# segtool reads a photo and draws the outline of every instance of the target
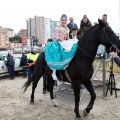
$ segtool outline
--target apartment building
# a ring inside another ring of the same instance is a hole
[[[55,28],[60,25],[60,21],[51,21],[51,37],[54,41],[56,39],[55,32]]]
[[[27,20],[27,31],[28,29],[27,33],[28,37],[30,37],[35,36],[33,37],[37,38],[38,42],[38,45],[43,45],[41,44],[45,43],[46,35],[45,31],[46,33],[46,19],[44,17],[40,16],[36,16],[33,18],[29,18],[29,20]]]
[[[33,18],[28,18],[30,19],[26,21],[27,23],[27,36],[30,37],[34,36],[36,39],[37,37],[38,43],[36,44],[41,45],[46,44],[47,40],[51,38],[54,39],[55,39],[55,28],[61,23],[58,21],[53,21],[49,18],[45,18],[41,16],[36,16]]]
[[[8,30],[9,29],[0,27],[0,49],[5,49],[9,47],[9,41]]]
[[[13,29],[9,28],[7,28],[8,30],[8,37],[10,38],[15,36],[15,33]]]
[[[50,18],[46,18],[46,33],[45,31],[46,34],[45,43],[47,43],[47,40],[51,38],[52,38],[51,23],[52,21]]]
[[[18,36],[22,37],[23,36],[27,36],[27,29],[22,29],[18,32]]]

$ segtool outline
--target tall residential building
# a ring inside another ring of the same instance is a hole
[[[50,18],[46,18],[46,33],[45,31],[46,34],[45,43],[47,43],[47,40],[52,38],[52,34],[51,25],[52,20]]]
[[[5,49],[9,47],[9,41],[8,30],[9,29],[0,27],[0,49]]]
[[[60,25],[60,21],[51,21],[51,37],[54,41],[56,39],[55,32],[55,28]]]
[[[18,32],[18,36],[22,37],[23,36],[27,36],[27,29],[22,29]]]
[[[27,20],[27,28],[28,32],[27,33],[28,37],[30,37],[35,36],[33,37],[37,38],[39,46],[40,45],[44,43],[45,43],[46,35],[45,31],[46,33],[46,19],[44,17],[40,16],[36,16],[33,18],[29,18],[29,20]]]
[[[51,39],[55,39],[55,28],[61,23],[58,21],[53,21],[49,18],[45,18],[41,16],[36,16],[33,18],[29,18],[29,20],[27,20],[27,36],[30,37],[34,36],[36,39],[37,37],[38,43],[36,44],[41,45],[46,43],[48,39],[53,38]]]

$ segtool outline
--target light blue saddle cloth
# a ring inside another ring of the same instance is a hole
[[[65,52],[67,51],[61,46],[60,41],[59,43],[56,39],[56,41],[48,43],[45,50],[45,59],[47,63],[48,66],[53,69],[59,70],[63,69],[68,65],[69,65],[70,62],[75,55],[76,53],[78,44],[77,43],[73,44],[72,48],[69,52]]]

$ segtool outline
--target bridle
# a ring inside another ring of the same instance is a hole
[[[110,50],[111,52],[113,47],[115,49],[117,50],[115,51],[119,51],[119,50],[116,45],[114,45],[108,36],[105,30],[109,25],[105,26],[107,27],[102,28],[104,32],[103,33],[103,40],[105,40],[105,35],[107,37],[111,45]]]
[[[115,46],[117,45],[114,45],[108,36],[106,32],[106,27],[107,29],[108,25],[102,28],[103,30],[103,42],[105,39],[105,35],[107,37],[111,45],[110,50],[110,52],[112,48],[115,48],[117,50],[119,49]],[[89,55],[82,50],[78,44],[78,46],[79,50],[85,55],[89,57],[90,58],[94,59],[95,57]]]

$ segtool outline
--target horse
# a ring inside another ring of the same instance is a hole
[[[118,45],[119,39],[108,24],[103,22],[102,20],[98,19],[98,21],[99,23],[88,30],[84,36],[78,41],[78,46],[77,51],[74,57],[67,68],[66,67],[67,74],[68,72],[69,80],[66,74],[63,74],[63,80],[69,82],[71,81],[72,86],[73,86],[75,102],[75,106],[74,111],[76,115],[76,119],[80,119],[79,107],[80,95],[80,85],[83,84],[86,88],[90,94],[91,96],[89,103],[83,112],[86,117],[90,112],[91,109],[93,108],[94,102],[96,98],[96,94],[93,88],[93,86],[91,80],[90,80],[92,76],[93,72],[93,67],[92,65],[96,55],[97,49],[99,44],[105,45],[108,50],[109,53],[110,51],[110,50],[114,45],[114,47]],[[35,89],[37,86],[39,80],[43,75],[46,71],[50,76],[52,73],[52,72],[47,65],[46,61],[45,60],[45,53],[41,53],[38,58],[36,62],[35,70],[34,70],[33,74],[30,79],[26,82],[25,83],[23,87],[25,91],[32,82],[33,82],[32,89],[31,100],[30,102],[34,103],[34,95]],[[51,100],[55,101],[54,100],[53,91],[53,86],[54,82],[52,80],[52,82],[50,85],[50,94]],[[64,72],[65,71],[61,72],[64,73]]]

